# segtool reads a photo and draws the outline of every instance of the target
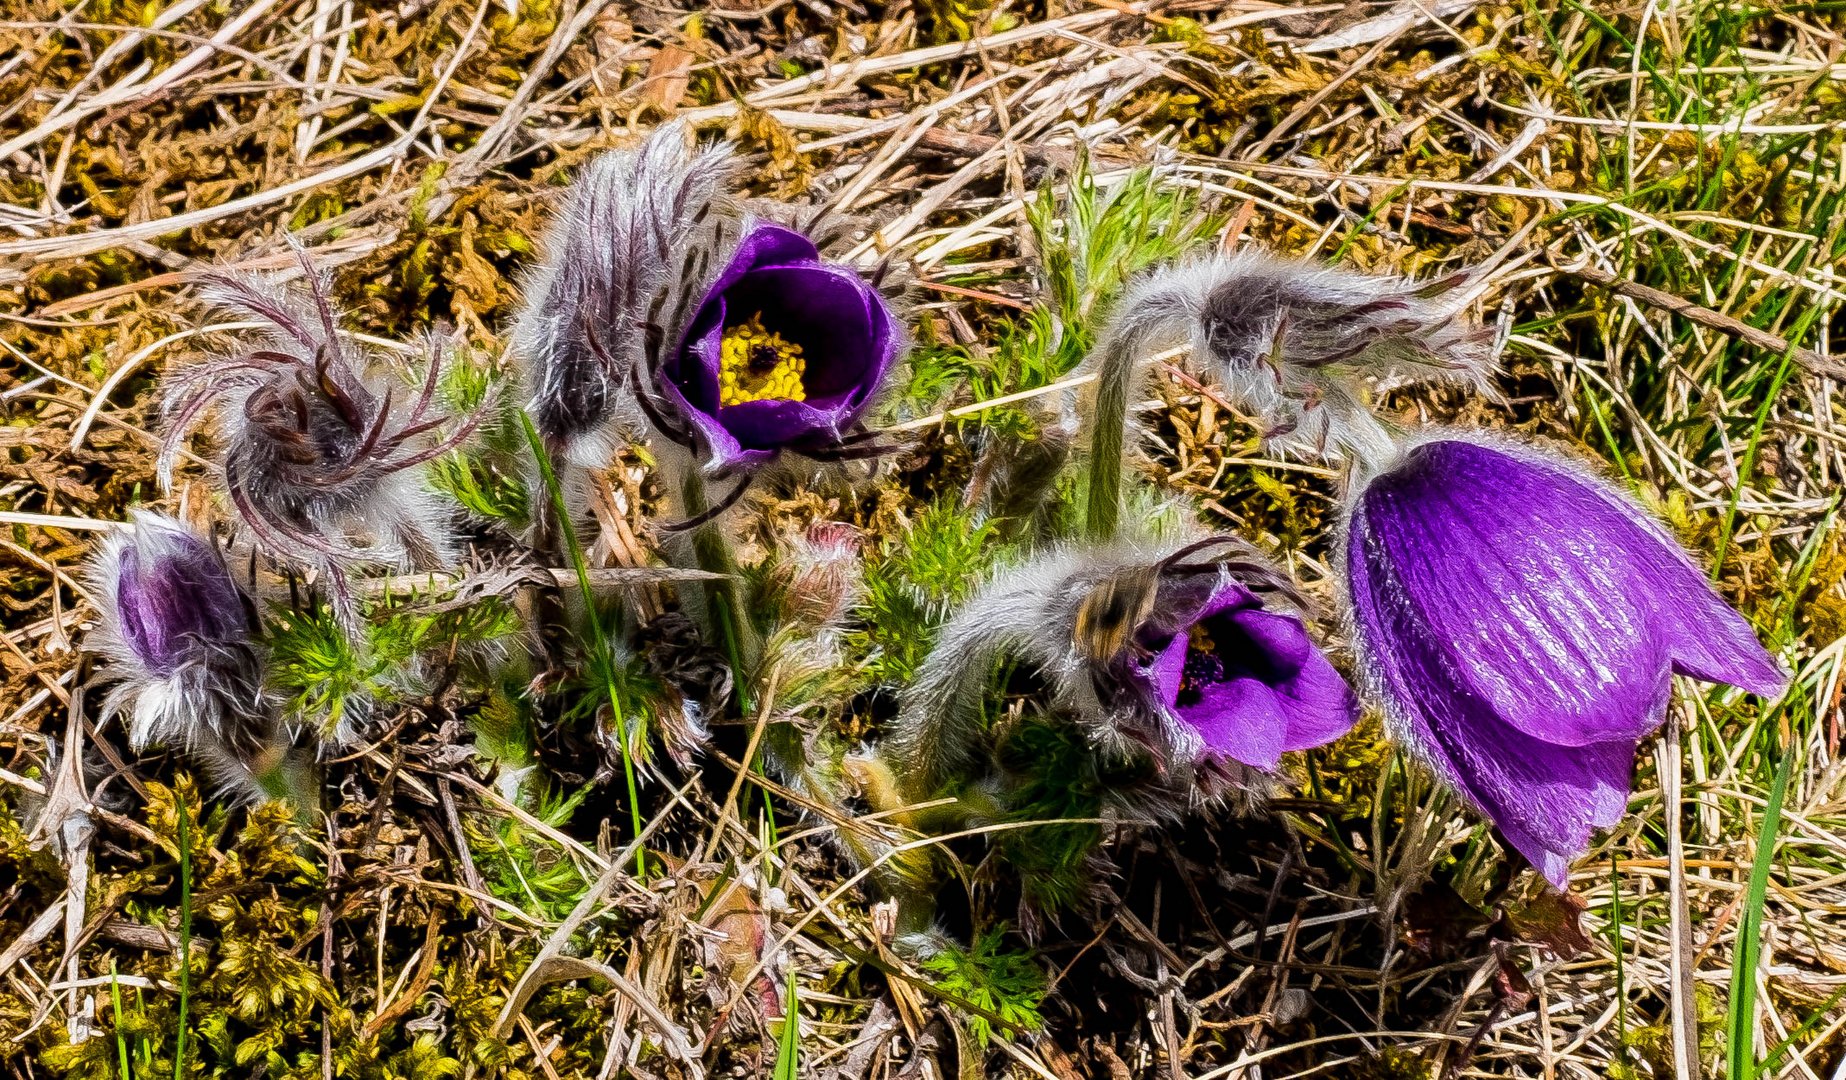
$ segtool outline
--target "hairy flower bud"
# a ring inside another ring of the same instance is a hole
[[[1091,537],[1103,541],[1113,536],[1127,429],[1126,415],[1138,365],[1156,342],[1176,338],[1190,341],[1193,363],[1239,408],[1249,411],[1264,427],[1264,438],[1280,452],[1307,457],[1353,458],[1363,462],[1388,456],[1394,441],[1369,410],[1368,397],[1398,386],[1429,381],[1454,382],[1485,390],[1493,361],[1493,333],[1467,321],[1451,305],[1427,298],[1428,289],[1397,278],[1359,274],[1251,249],[1162,268],[1130,285],[1088,364],[1099,376],[1092,426]]]
[[[99,628],[87,644],[110,659],[109,673],[118,683],[103,706],[107,715],[126,714],[130,746],[138,751],[157,744],[173,745],[198,757],[216,776],[233,786],[248,786],[252,764],[269,746],[273,729],[263,697],[261,661],[254,612],[215,549],[171,517],[136,511],[132,528],[112,535],[92,564],[91,576],[101,616]]]
[[[688,253],[717,244],[724,186],[735,166],[726,146],[693,153],[684,123],[660,126],[636,149],[611,151],[595,159],[574,182],[558,218],[546,236],[545,257],[526,284],[527,302],[515,321],[511,346],[526,367],[530,414],[538,430],[557,451],[577,465],[594,468],[606,465],[616,429],[643,421],[630,399],[636,391],[631,381],[673,326],[677,312],[692,301],[698,275],[684,261]]]

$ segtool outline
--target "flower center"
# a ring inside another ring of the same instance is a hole
[[[1201,699],[1203,689],[1208,685],[1225,681],[1226,670],[1215,644],[1203,623],[1196,623],[1187,630],[1189,639],[1187,654],[1175,703],[1186,707],[1195,704]]]
[[[806,396],[802,381],[806,366],[801,347],[764,328],[759,312],[745,322],[725,330],[721,338],[720,406],[731,406],[757,400],[776,399],[803,401]]]

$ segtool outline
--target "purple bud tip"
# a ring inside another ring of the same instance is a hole
[[[824,451],[835,446],[864,414],[903,347],[902,333],[880,293],[850,268],[822,262],[813,243],[799,233],[778,225],[757,221],[748,228],[727,265],[709,287],[681,343],[664,364],[663,392],[684,414],[719,471],[762,465],[782,450]]]
[[[253,629],[247,605],[215,548],[172,518],[138,511],[132,536],[118,537],[102,555],[102,576],[114,609],[115,632],[124,646],[154,675],[163,677],[208,654],[213,647],[248,640]]]
[[[1401,735],[1555,885],[1566,886],[1569,863],[1586,849],[1593,829],[1615,824],[1625,812],[1637,745],[1662,724],[1674,673],[1775,697],[1787,681],[1745,620],[1725,604],[1684,551],[1638,508],[1576,465],[1531,449],[1448,436],[1416,446],[1359,492],[1349,521],[1347,568],[1357,638],[1373,689],[1383,698]]]
[[[1353,691],[1311,640],[1298,617],[1265,610],[1259,598],[1242,584],[1222,582],[1189,611],[1157,615],[1151,622],[1180,628],[1160,636],[1143,635],[1142,646],[1154,658],[1140,673],[1170,714],[1198,737],[1206,754],[1226,757],[1255,768],[1274,771],[1285,752],[1320,746],[1346,733],[1358,719],[1359,707]]]

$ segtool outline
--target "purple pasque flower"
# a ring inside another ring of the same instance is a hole
[[[706,458],[706,472],[717,474],[748,472],[787,450],[827,461],[862,455],[863,439],[852,434],[905,345],[903,333],[878,289],[850,268],[821,261],[815,244],[799,232],[770,222],[752,221],[691,315],[677,346],[664,358],[657,387],[671,414],[655,417],[662,429]]]
[[[595,469],[606,465],[619,431],[642,422],[623,387],[648,363],[688,302],[699,295],[697,279],[725,230],[725,191],[736,165],[724,143],[694,151],[686,123],[678,121],[660,126],[634,148],[608,151],[591,162],[573,183],[544,242],[545,254],[524,285],[527,299],[512,328],[512,352],[522,360],[530,395],[526,410],[552,449],[570,463]]]
[[[1237,580],[1218,578],[1204,590],[1180,586],[1198,599],[1167,601],[1179,607],[1165,627],[1151,620],[1140,629],[1134,675],[1183,733],[1195,740],[1203,755],[1227,758],[1262,771],[1275,771],[1283,753],[1325,745],[1349,731],[1359,716],[1358,702],[1349,685],[1310,638],[1301,620],[1295,615],[1268,610],[1257,595]]]
[[[174,745],[200,757],[221,778],[238,775],[238,767],[262,752],[271,730],[262,689],[262,665],[254,610],[213,546],[170,517],[136,511],[131,529],[111,535],[92,565],[91,576],[100,613],[98,630],[86,644],[111,659],[109,673],[118,683],[103,705],[106,715],[125,714],[130,745],[137,751],[156,744]]]
[[[1743,618],[1725,604],[1680,546],[1638,508],[1573,462],[1477,435],[1446,434],[1412,445],[1390,466],[1357,490],[1348,523],[1346,561],[1353,625],[1372,691],[1382,699],[1399,734],[1497,826],[1504,838],[1560,889],[1595,828],[1616,824],[1625,812],[1637,747],[1662,724],[1674,674],[1730,684],[1769,698],[1778,695],[1787,680]]]
[[[1359,716],[1356,697],[1312,642],[1298,616],[1265,607],[1268,598],[1293,598],[1289,582],[1233,538],[1217,537],[1182,546],[1123,543],[1056,550],[994,577],[940,629],[936,645],[903,695],[891,747],[918,794],[926,794],[969,761],[986,724],[989,683],[1002,658],[1024,662],[1047,682],[1051,707],[1084,727],[1098,746],[1147,752],[1177,791],[1194,780],[1239,779],[1239,767],[1271,772],[1284,752],[1324,744],[1348,730]]]

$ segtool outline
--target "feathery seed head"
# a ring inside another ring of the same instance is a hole
[[[261,337],[236,354],[203,361],[175,375],[168,396],[169,421],[158,465],[163,483],[170,484],[172,465],[190,430],[216,407],[219,470],[230,501],[258,546],[280,558],[327,571],[337,608],[350,622],[353,612],[345,571],[365,563],[436,568],[452,560],[449,522],[421,478],[421,466],[468,439],[487,407],[461,418],[449,417],[437,400],[445,349],[438,337],[429,338],[421,387],[399,387],[378,373],[375,359],[339,329],[328,280],[298,251],[308,287],[294,291],[268,280],[220,271],[207,275],[207,294],[219,304],[266,324]]]

